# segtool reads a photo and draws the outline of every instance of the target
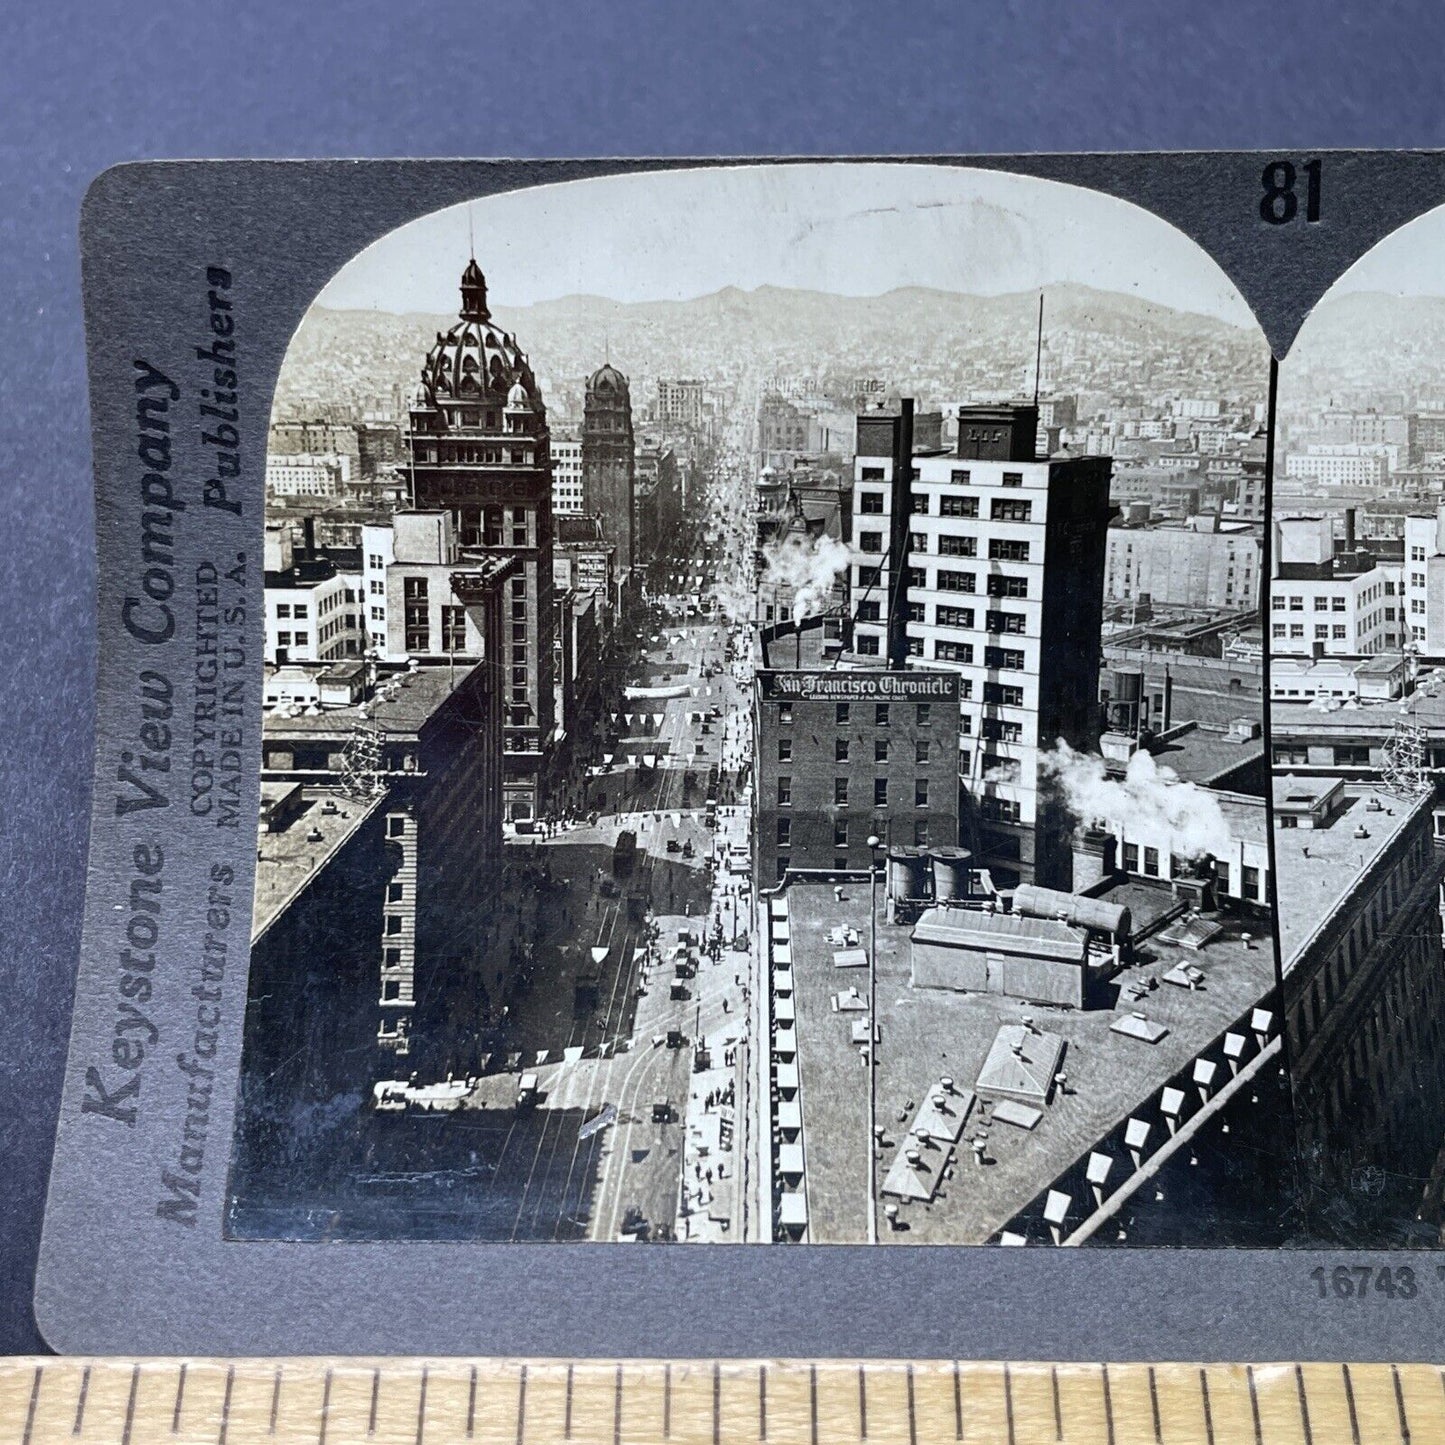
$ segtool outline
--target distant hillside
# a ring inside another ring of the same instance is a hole
[[[682,373],[720,379],[837,367],[901,382],[932,373],[978,384],[994,373],[1013,378],[1033,358],[1038,293],[978,296],[921,288],[901,288],[877,297],[844,297],[813,291],[764,286],[748,292],[732,287],[689,300],[623,303],[583,294],[493,312],[497,323],[517,336],[539,373],[554,380],[580,378],[600,363],[606,351],[623,370],[644,377]],[[1076,359],[1079,374],[1066,382],[1069,389],[1092,386],[1091,367],[1117,371],[1136,359],[1143,385],[1155,364],[1192,357],[1205,367],[1199,389],[1210,392],[1258,369],[1263,393],[1263,343],[1257,331],[1132,297],[1072,284],[1046,289],[1045,336],[1056,357]],[[428,347],[455,322],[455,315],[396,314],[379,311],[335,311],[317,307],[298,331],[278,388],[278,407],[353,399],[360,390],[383,396],[393,385],[413,385]]]

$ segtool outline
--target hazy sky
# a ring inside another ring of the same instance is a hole
[[[1333,286],[1327,296],[1359,292],[1383,292],[1400,296],[1445,296],[1445,206],[1427,212],[1388,235],[1356,262]]]
[[[1217,265],[1170,224],[1115,198],[1058,183],[988,171],[924,165],[805,164],[684,170],[569,182],[490,197],[425,216],[385,236],[341,269],[317,300],[328,307],[451,313],[458,308],[457,280],[468,256],[468,214],[493,303],[511,307],[583,292],[623,301],[693,298],[731,285],[750,290],[764,284],[870,296],[909,284],[977,294],[1000,294],[1073,281],[1252,326],[1251,312]]]

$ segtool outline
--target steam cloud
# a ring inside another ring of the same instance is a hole
[[[1171,852],[1182,858],[1227,857],[1231,850],[1231,831],[1215,796],[1205,788],[1180,779],[1172,769],[1158,765],[1152,755],[1142,750],[1133,755],[1122,778],[1108,775],[1102,758],[1077,752],[1061,740],[1053,752],[1040,757],[1041,770],[1056,781],[1070,808],[1083,822],[1107,822],[1124,826],[1128,834],[1142,838],[1166,836]]]
[[[791,534],[780,541],[771,543],[764,550],[764,583],[777,586],[791,586],[794,590],[793,621],[797,623],[823,612],[827,607],[836,578],[846,572],[849,562],[849,550],[844,544],[827,535],[810,539]]]

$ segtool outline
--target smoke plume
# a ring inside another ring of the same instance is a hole
[[[826,534],[815,538],[790,534],[783,539],[769,544],[764,550],[763,585],[791,587],[794,591],[792,613],[795,624],[826,611],[835,581],[848,568],[849,552],[846,546]]]
[[[1227,857],[1231,850],[1231,831],[1217,799],[1209,790],[1179,778],[1172,769],[1158,764],[1149,752],[1136,751],[1122,777],[1108,775],[1102,757],[1077,752],[1061,740],[1053,751],[1040,757],[1041,771],[1055,781],[1073,813],[1084,823],[1105,823],[1121,829],[1127,838],[1158,839],[1181,858]]]

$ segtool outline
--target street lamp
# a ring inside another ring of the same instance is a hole
[[[878,1037],[877,1005],[877,853],[882,840],[876,834],[868,836],[867,843],[870,852],[870,928],[868,1025],[869,1033],[867,1053],[869,1080],[867,1153],[868,1183],[868,1237],[870,1245],[878,1243],[877,1198],[875,1152],[877,1131],[876,1084],[876,1045]]]

